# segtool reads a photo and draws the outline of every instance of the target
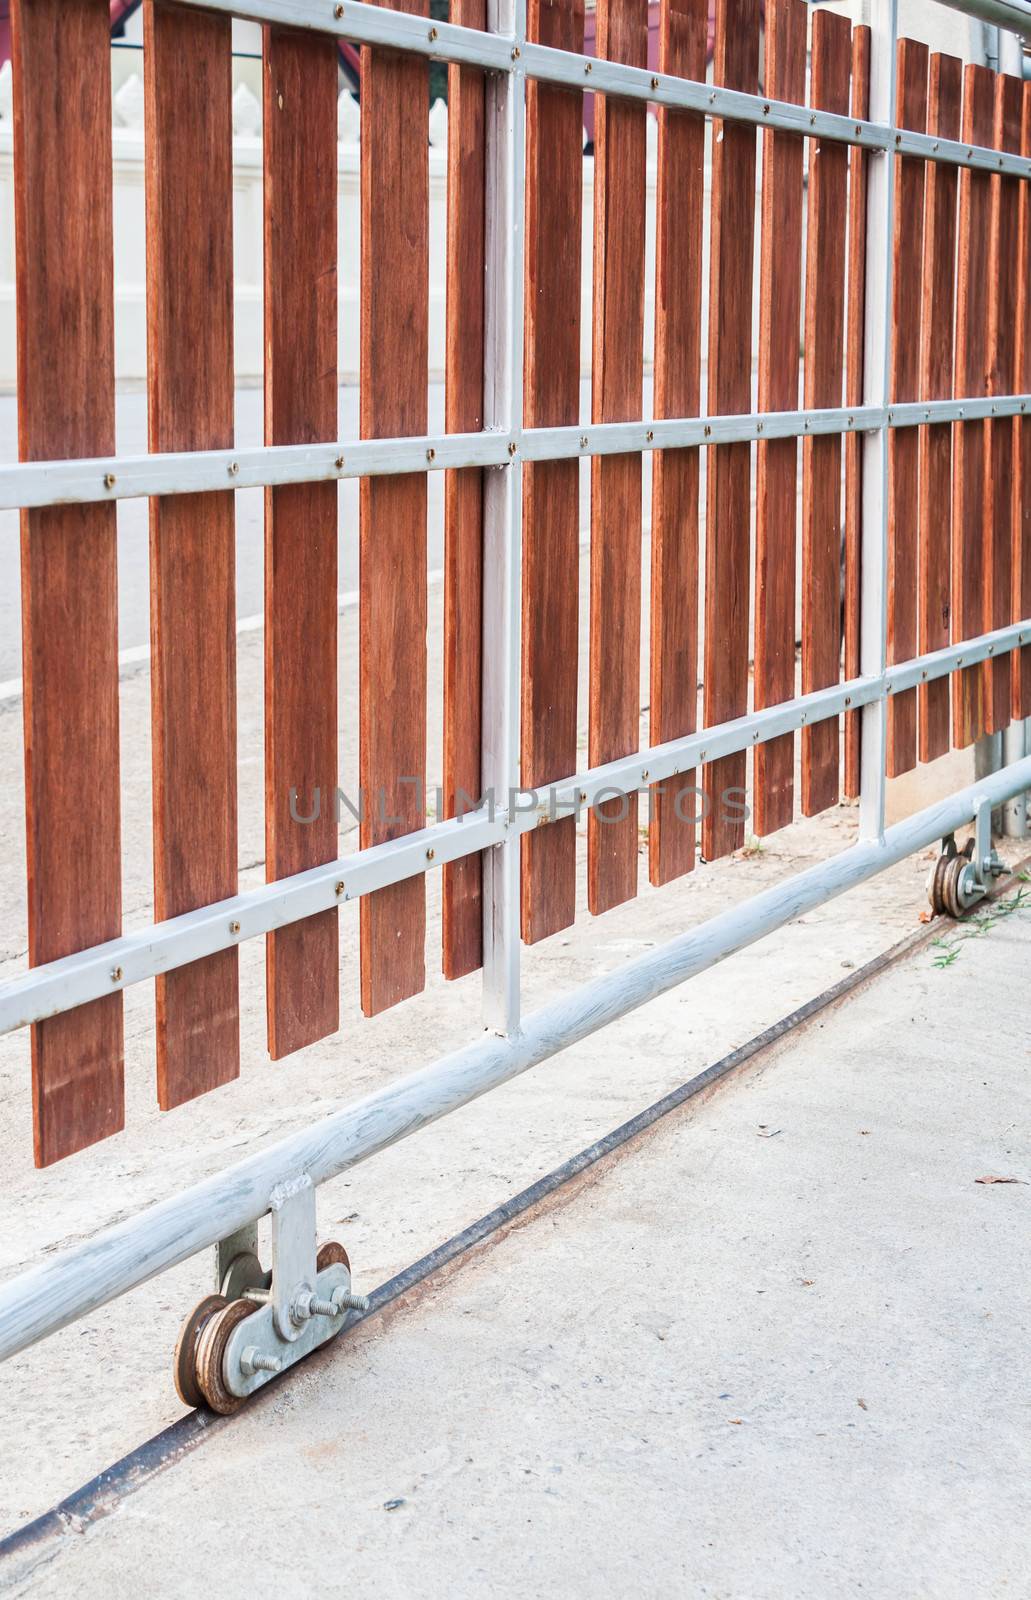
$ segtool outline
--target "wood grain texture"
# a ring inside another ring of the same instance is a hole
[[[299,31],[268,27],[264,30],[264,188],[265,439],[267,444],[314,443],[337,437],[337,60],[335,40]],[[266,876],[270,881],[333,860],[339,852],[334,800],[337,780],[337,491],[334,482],[268,488],[265,494],[265,709]],[[339,1026],[339,936],[337,911],[329,910],[268,934],[266,942],[268,1051],[276,1060],[335,1031]],[[318,816],[308,824],[294,819],[315,812],[314,792],[319,791]],[[298,796],[291,816],[290,791]]]
[[[920,390],[920,325],[923,297],[922,263],[925,162],[904,157],[896,159],[896,198],[894,217],[890,394],[895,401],[917,400]],[[889,665],[911,659],[917,653],[919,473],[919,435],[916,429],[894,429],[889,432],[888,475],[888,551],[887,658]],[[896,117],[898,125],[921,133],[926,128],[929,53],[925,45],[904,38],[898,43]],[[916,762],[917,704],[915,689],[892,695],[887,706],[887,775],[892,778],[912,769]]]
[[[1014,418],[1013,531],[1013,605],[1017,619],[1031,618],[1031,416]],[[1018,392],[1031,392],[1031,184],[1025,182],[1020,185],[1019,231],[1016,276],[1020,289],[1015,348],[1015,383]],[[1015,652],[1012,680],[1012,714],[1015,719],[1031,716],[1031,645]],[[1023,84],[1021,153],[1031,158],[1031,80]]]
[[[843,145],[815,140],[810,142],[805,314],[804,394],[806,407],[834,407],[842,403],[848,156]],[[804,694],[834,684],[839,679],[841,640],[841,437],[831,435],[803,439],[802,688]],[[813,18],[811,97],[812,107],[842,114],[848,113],[851,63],[851,31],[846,19],[820,10]],[[836,716],[802,728],[801,810],[811,816],[836,803],[839,795],[839,722]]]
[[[803,205],[803,138],[781,130],[767,130],[763,136],[758,374],[758,404],[761,411],[798,409]],[[757,449],[755,618],[754,625],[754,701],[756,710],[790,700],[795,694],[796,549],[798,440],[790,438],[760,441]],[[805,100],[808,10],[803,0],[773,0],[766,13],[764,93],[773,99],[801,104]],[[794,798],[794,737],[790,734],[755,747],[753,832],[761,836],[791,824]]]
[[[485,79],[477,69],[450,65],[448,79],[448,176],[446,284],[445,424],[448,431],[478,431],[483,427],[485,215]],[[470,468],[445,474],[444,693],[443,793],[445,817],[471,809],[481,792],[483,508],[483,470]],[[482,964],[482,855],[476,854],[443,866],[442,965],[445,977],[453,979],[475,970]],[[454,0],[450,20],[461,25],[483,29],[486,25],[486,0]]]
[[[953,643],[976,637],[982,631],[985,605],[984,564],[984,422],[972,421],[953,424],[952,579],[951,627]],[[979,396],[986,392],[987,358],[988,285],[984,252],[990,224],[991,176],[965,167],[959,176],[959,225],[957,307],[954,394],[958,397]],[[991,145],[994,120],[994,76],[987,68],[971,65],[965,69],[962,138],[970,144]],[[961,668],[954,676],[952,708],[954,745],[964,747],[984,731],[984,674],[980,665]]]
[[[1015,335],[1019,309],[1019,281],[1017,273],[1021,179],[993,175],[989,235],[988,393],[998,395],[1013,393],[1015,377]],[[1014,433],[1012,418],[985,422],[985,631],[997,628],[1017,619],[1013,610],[1013,525]],[[1020,151],[1023,84],[1017,77],[1001,74],[995,79],[994,147],[1014,154]],[[1009,725],[1012,699],[1012,657],[1008,651],[984,662],[986,732],[997,732]]]
[[[921,397],[928,399],[947,398],[951,394],[954,344],[958,169],[942,163],[928,162],[926,172],[920,367]],[[921,429],[919,447],[918,647],[921,654],[948,646],[950,634],[950,577],[952,424],[944,423]],[[957,58],[936,53],[931,55],[928,104],[928,132],[943,138],[958,139],[961,125],[962,63]],[[920,685],[918,692],[918,759],[928,762],[946,753],[950,746],[950,700],[948,676]]]
[[[114,450],[114,347],[109,13],[106,0],[17,0],[12,11],[19,459],[36,460],[107,454]],[[121,933],[116,534],[113,504],[24,511],[20,517],[29,963],[38,966]],[[116,993],[34,1025],[31,1031],[34,1150],[37,1167],[50,1164],[122,1129],[124,1118],[122,996]]]
[[[232,447],[234,433],[231,61],[230,19],[145,0],[145,34],[148,309],[148,413],[150,448],[157,451]],[[237,890],[235,611],[235,523],[233,494],[209,494],[155,498],[150,505],[150,527],[155,915],[163,920],[231,895]],[[167,1110],[233,1079],[239,1072],[238,951],[232,948],[155,978],[158,1104]]]
[[[751,407],[751,351],[756,133],[746,125],[713,121],[708,358],[708,407],[710,414],[747,412]],[[745,713],[748,695],[750,552],[750,445],[739,442],[710,448],[707,463],[703,716],[708,727]],[[711,861],[743,844],[744,824],[740,803],[744,798],[747,756],[742,752],[709,763],[703,770],[703,855]],[[713,81],[727,87],[756,93],[758,82],[759,0],[716,0]]]
[[[592,420],[599,423],[629,420],[642,415],[644,292],[646,108],[639,103],[600,95],[596,101]],[[639,454],[591,458],[591,537],[589,759],[593,766],[628,754],[639,746],[642,498],[642,461]],[[588,907],[598,915],[637,893],[638,799],[635,794],[595,805],[588,817]],[[597,15],[598,56],[641,68],[647,66],[648,0],[599,0]]]
[[[704,118],[663,108],[659,113],[656,216],[654,416],[693,416],[699,411],[704,163]],[[698,546],[699,450],[656,451],[653,456],[650,620],[650,740],[657,743],[686,735],[696,727],[698,688]],[[651,884],[660,886],[694,867],[698,803],[693,770],[651,788],[649,822],[649,871]],[[667,0],[660,10],[659,68],[662,72],[699,80],[705,77],[708,0]]]
[[[865,317],[865,269],[869,154],[857,146],[849,150],[848,281],[846,315],[846,405],[857,406],[863,402]],[[845,566],[843,620],[844,678],[852,679],[860,675],[861,657],[862,440],[856,433],[845,436]],[[871,34],[869,26],[853,28],[851,115],[866,120],[869,114]],[[849,800],[859,797],[862,713],[852,709],[844,717],[843,793]]]
[[[576,424],[579,414],[582,170],[582,95],[529,80],[527,90],[524,410],[526,426]],[[567,460],[524,465],[522,635],[521,782],[528,787],[541,787],[575,772],[577,765],[577,680],[579,562],[579,462]],[[521,924],[523,940],[533,943],[572,924],[576,909],[576,818],[570,815],[522,838]],[[584,40],[583,0],[529,0],[527,33],[537,43],[579,52]]]
[[[362,438],[425,433],[427,423],[428,313],[428,217],[427,66],[416,58],[363,46],[361,121],[361,312],[360,413]],[[360,779],[364,805],[361,841],[364,848],[424,826],[426,771],[426,479],[424,473],[362,479],[360,496]],[[361,995],[364,1014],[373,1016],[424,987],[425,884],[421,875],[361,897]],[[427,15],[426,0],[409,0],[394,9]]]

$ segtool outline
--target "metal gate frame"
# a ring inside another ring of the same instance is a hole
[[[314,1187],[567,1047],[745,946],[1031,788],[1031,755],[886,830],[886,729],[888,696],[1031,643],[1031,618],[897,665],[887,666],[888,430],[1029,413],[1031,395],[891,404],[889,385],[895,160],[900,155],[1031,179],[1031,160],[895,127],[897,0],[872,0],[871,117],[867,122],[543,47],[526,40],[526,0],[491,0],[488,33],[343,0],[179,0],[183,4],[483,68],[487,74],[487,322],[484,433],[23,464],[0,469],[0,508],[20,508],[478,466],[485,469],[483,781],[491,802],[460,816],[39,967],[0,989],[0,1032],[17,1029],[469,854],[485,851],[483,999],[487,1035],[0,1287],[0,1361],[213,1244],[221,1265],[254,1240],[257,1220],[272,1211],[275,1257],[268,1317],[300,1355],[313,1341],[284,1330],[298,1274],[313,1281]],[[523,430],[523,238],[526,82],[530,78],[855,145],[870,151],[867,223],[864,404],[851,407]],[[542,797],[519,789],[522,462],[847,432],[862,435],[861,676],[571,776]],[[606,793],[630,793],[821,720],[862,709],[859,842],[831,859],[764,892],[524,1018],[520,1014],[519,848],[522,835],[556,812],[580,812]],[[1023,0],[941,0],[954,9],[1031,39],[1031,6]],[[248,1392],[279,1368],[267,1362],[249,1374]],[[331,1332],[340,1327],[348,1296],[335,1278],[338,1300]]]

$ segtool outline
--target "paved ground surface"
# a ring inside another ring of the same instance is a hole
[[[159,1596],[374,1593],[392,1597],[496,1596],[947,1597],[1027,1595],[1031,1555],[1031,1431],[1025,1378],[1031,1304],[1027,1265],[1031,1038],[1026,1005],[1031,916],[1012,901],[978,934],[923,948],[728,1083],[688,1106],[441,1280],[432,1282],[302,1371],[82,1535],[71,1530],[13,1590],[39,1597],[143,1592]],[[681,1064],[699,1064],[690,1036],[694,984],[649,1016],[654,1041],[679,1028]],[[90,1431],[103,1406],[104,1363],[62,1429]],[[581,1052],[513,1090],[545,1095],[548,1077],[587,1070]],[[623,1059],[627,1075],[650,1065],[641,1037]],[[445,1148],[421,1142],[422,1171],[435,1174]],[[733,986],[747,1009],[747,975],[738,969]],[[422,1199],[433,1210],[438,1182],[431,1178]],[[472,1133],[450,1134],[451,1157]],[[753,975],[770,951],[752,951]]]

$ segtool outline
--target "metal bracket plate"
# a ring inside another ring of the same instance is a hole
[[[247,1397],[283,1370],[299,1361],[340,1332],[348,1319],[346,1309],[336,1316],[312,1315],[299,1326],[291,1325],[291,1339],[280,1338],[274,1303],[270,1302],[239,1323],[230,1336],[223,1360],[223,1379],[230,1392],[241,1398]],[[334,1291],[342,1290],[345,1296],[350,1294],[351,1279],[349,1269],[343,1263],[336,1263],[313,1276],[312,1287],[318,1300],[332,1300]],[[253,1368],[254,1354],[267,1359],[273,1370]]]

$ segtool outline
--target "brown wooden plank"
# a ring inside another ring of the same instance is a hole
[[[1013,605],[1017,619],[1031,618],[1031,416],[1014,418],[1013,535]],[[1015,364],[1015,382],[1018,393],[1031,392],[1031,184],[1025,182],[1020,185],[1019,237],[1015,273],[1020,289],[1020,302],[1016,333]],[[1014,653],[1012,712],[1014,719],[1031,716],[1031,645]],[[1031,80],[1023,84],[1021,153],[1031,158]]]
[[[147,147],[148,415],[152,451],[231,448],[234,436],[231,60],[231,20],[148,0],[144,7]],[[229,896],[237,890],[234,497],[231,492],[152,499],[150,525],[155,915],[162,920]],[[235,1078],[239,1071],[238,951],[229,949],[156,978],[157,1089],[161,1109],[169,1109]]]
[[[960,173],[957,311],[954,392],[958,398],[985,394],[987,365],[988,278],[985,268],[985,249],[990,223],[991,176],[965,167]],[[953,424],[952,577],[952,642],[974,638],[982,631],[985,605],[983,516],[984,512],[984,424],[980,420]],[[984,67],[968,65],[964,75],[963,139],[972,144],[991,145],[994,119],[994,75]],[[984,674],[980,665],[959,669],[953,688],[953,742],[959,748],[973,742],[984,730]]]
[[[641,415],[644,348],[645,106],[599,95],[594,126],[594,326],[592,333],[591,419],[595,422],[623,422]],[[632,753],[640,742],[640,456],[593,456],[591,463],[591,704],[587,745],[592,767]],[[588,905],[595,916],[637,894],[637,794],[595,805],[588,817]],[[648,0],[601,0],[597,13],[598,57],[636,67],[648,66]]]
[[[954,341],[958,168],[929,161],[926,171],[920,373],[921,395],[928,400],[946,398],[951,394]],[[951,593],[950,586],[952,428],[947,422],[919,430],[919,567],[918,642],[920,654],[946,647],[949,642]],[[936,53],[930,57],[928,132],[943,138],[958,139],[961,125],[962,63],[956,58]],[[950,745],[949,678],[943,677],[921,685],[918,692],[918,752],[920,761],[928,762],[946,753]]]
[[[806,407],[838,407],[842,396],[848,155],[838,142],[810,142],[806,279],[804,388]],[[806,693],[837,683],[840,671],[841,469],[841,436],[829,435],[803,440],[802,689]],[[821,10],[813,16],[811,102],[814,108],[848,114],[851,61],[851,32],[847,19]],[[801,809],[811,816],[836,803],[839,793],[839,723],[836,717],[802,728]]]
[[[898,401],[917,400],[920,389],[920,322],[923,294],[922,268],[925,162],[904,157],[896,159],[896,198],[894,217],[890,394]],[[907,661],[917,653],[919,435],[916,429],[894,429],[889,432],[888,481],[889,528],[888,535],[887,656],[889,664]],[[898,43],[896,118],[899,125],[921,133],[927,127],[928,47],[909,38]],[[887,706],[887,774],[892,778],[912,769],[916,762],[917,704],[915,688],[892,696]]]
[[[527,427],[576,424],[579,414],[582,173],[582,95],[530,80],[527,84],[524,413]],[[523,539],[521,781],[527,787],[543,787],[574,772],[577,766],[577,677],[579,558],[579,463],[566,460],[524,465]],[[576,872],[576,818],[569,815],[522,838],[521,924],[523,940],[533,943],[573,923],[575,912]],[[582,51],[584,35],[583,0],[529,0],[528,37],[535,42],[570,51]]]
[[[363,46],[361,121],[361,319],[360,404],[362,437],[385,437],[425,433],[427,423],[428,313],[428,93],[426,64],[410,56]],[[426,479],[424,473],[363,479],[360,492],[360,780],[364,803],[361,839],[364,848],[424,826],[426,734]],[[424,987],[425,884],[421,875],[361,898],[361,987],[363,1012],[372,1016]],[[395,9],[426,16],[427,0],[403,0]]]
[[[748,125],[717,121],[713,122],[708,371],[708,408],[711,415],[751,410],[751,350],[756,134]],[[750,523],[750,445],[740,442],[710,447],[707,463],[703,716],[707,727],[745,713],[748,694]],[[740,846],[744,840],[743,802],[747,760],[743,751],[708,764],[703,771],[703,854],[709,861]],[[716,0],[713,82],[755,94],[758,86],[759,0]]]
[[[445,424],[448,431],[478,431],[483,427],[485,215],[485,80],[481,71],[451,64],[448,77],[448,187],[446,285]],[[445,474],[445,515],[443,815],[450,817],[472,808],[481,790],[483,488],[483,470],[473,467]],[[478,969],[482,963],[482,855],[476,854],[443,866],[442,969],[451,980]],[[450,17],[455,24],[482,29],[486,27],[486,0],[453,0]]]
[[[16,0],[12,10],[19,454],[22,461],[107,454],[114,449],[114,354],[109,11],[105,0]],[[99,504],[22,512],[21,555],[29,962],[33,967],[118,935],[121,930],[116,538],[114,505]],[[32,1026],[33,1147],[37,1166],[45,1166],[122,1129],[124,1119],[122,997],[114,994]]]
[[[768,130],[763,134],[762,223],[760,282],[758,404],[761,411],[797,409],[799,393],[804,144],[801,137],[781,130]],[[760,441],[757,452],[754,701],[756,710],[792,699],[795,692],[796,545],[798,440],[792,438]],[[805,97],[808,10],[803,0],[773,0],[766,12],[764,93],[772,99],[802,104]],[[764,835],[790,824],[793,815],[794,737],[790,734],[757,746],[754,759],[754,833]]]
[[[990,219],[988,274],[991,287],[988,322],[988,392],[996,396],[1013,393],[1016,372],[1014,341],[1019,308],[1019,284],[1016,271],[1019,231],[1020,178],[993,175]],[[1017,619],[1013,612],[1013,517],[1014,435],[1012,418],[985,422],[985,630],[992,630]],[[995,80],[994,147],[1014,154],[1020,151],[1023,84],[1017,77],[1001,74]],[[1009,651],[984,662],[986,732],[996,732],[1008,726],[1011,717],[1012,663]]]
[[[859,147],[849,149],[848,283],[846,317],[846,405],[862,405],[864,364],[866,220],[869,154]],[[853,679],[860,674],[862,500],[861,437],[851,432],[845,438],[845,568],[843,634],[845,679]],[[869,113],[871,32],[867,26],[853,28],[851,116],[865,120]],[[858,797],[860,785],[861,712],[854,710],[844,713],[843,793],[850,799]]]
[[[265,435],[267,444],[308,444],[337,438],[337,57],[334,39],[268,26],[264,32],[264,229]],[[334,800],[337,780],[337,490],[332,482],[268,488],[265,497],[265,711],[266,875],[270,881],[333,860],[339,851]],[[339,936],[337,911],[332,909],[270,933],[266,939],[268,1049],[275,1060],[335,1031],[339,1025]],[[319,812],[310,824],[293,819]],[[290,790],[298,795],[291,817]]]
[[[629,420],[642,415],[644,288],[646,107],[630,101],[600,95],[596,101],[595,142],[594,283],[592,359],[592,420],[599,423]],[[642,500],[642,461],[639,454],[591,458],[591,552],[589,757],[593,766],[627,755],[639,746]],[[637,893],[638,801],[635,793],[594,806],[588,818],[588,907],[598,915]],[[648,0],[599,0],[597,15],[597,56],[639,67],[647,66]]]
[[[701,302],[704,168],[704,119],[699,115],[663,109],[659,112],[656,216],[654,416],[695,416],[700,406]],[[650,740],[657,743],[686,735],[696,727],[698,687],[698,550],[699,450],[656,451],[653,457],[650,625]],[[649,865],[650,882],[657,887],[694,868],[697,801],[694,769],[654,786],[650,792]],[[666,0],[660,11],[659,67],[662,72],[699,80],[705,78],[708,0]]]

